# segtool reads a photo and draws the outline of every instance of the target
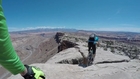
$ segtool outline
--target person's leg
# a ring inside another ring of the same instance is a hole
[[[92,43],[90,41],[88,44],[88,50],[89,54],[92,47]]]
[[[92,60],[93,62],[96,54],[96,45],[93,45],[92,48],[93,53],[92,57],[94,58]]]

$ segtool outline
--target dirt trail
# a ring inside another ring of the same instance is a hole
[[[5,71],[7,72],[3,74],[0,78],[1,79],[5,79],[3,78],[9,77],[7,76],[11,74],[7,71]],[[23,62],[32,56],[33,52],[31,50],[30,53],[24,60],[23,58],[22,62]],[[56,50],[58,47],[57,46],[55,47],[51,50],[46,53],[51,53],[51,52]],[[49,56],[50,59],[52,56]],[[56,52],[58,51],[54,52],[54,53],[58,53]]]

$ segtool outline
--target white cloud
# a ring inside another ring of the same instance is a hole
[[[36,27],[32,27],[20,28],[10,27],[8,28],[10,32],[11,31],[18,31],[29,30],[42,29],[57,29],[57,28],[61,29],[65,28],[65,26],[59,27],[47,26],[38,26]]]
[[[135,25],[129,24],[117,24],[119,25],[111,26],[97,27],[97,25],[91,26],[93,27],[88,27],[84,28],[80,27],[80,29],[75,27],[76,29],[81,30],[87,30],[100,31],[119,31],[132,32],[140,32],[140,27],[136,27]],[[65,26],[59,27],[45,26],[37,26],[39,27],[34,27],[20,28],[9,28],[9,31],[20,31],[27,30],[40,29],[45,29],[46,28],[50,29],[61,28],[59,29],[63,28],[67,28]]]
[[[35,27],[29,27],[25,29],[48,29],[46,28],[50,29],[61,28],[65,28],[65,26],[59,27],[47,26],[39,26]]]
[[[100,31],[118,31],[131,32],[140,32],[140,28],[136,27],[118,27],[114,26],[116,27],[98,27],[100,28],[96,27],[97,28],[93,27],[95,28],[84,29],[82,30],[87,30]]]

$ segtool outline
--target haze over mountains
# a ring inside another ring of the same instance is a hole
[[[104,77],[104,76],[107,77],[103,79],[114,79],[118,78],[115,76],[121,76],[117,79],[139,79],[140,77],[138,76],[140,67],[140,61],[139,63],[140,57],[140,44],[139,40],[140,36],[140,33],[122,32],[114,32],[94,31],[89,31],[70,29],[38,29],[34,30],[22,31],[14,32],[10,32],[11,38],[16,51],[20,57],[22,61],[26,64],[33,64],[41,68],[42,68],[45,73],[47,78],[52,79],[89,79],[93,78],[100,79]],[[100,41],[101,45],[97,50],[97,56],[95,60],[95,64],[102,64],[100,65],[93,65],[89,67],[83,68],[80,66],[78,66],[78,61],[82,59],[82,57],[80,53],[74,48],[76,44],[85,55],[86,57],[88,53],[87,48],[87,44],[88,36],[94,32],[100,37]],[[9,73],[3,69],[1,67],[0,69],[2,71],[0,74],[1,75],[0,79],[4,79],[8,77]],[[17,79],[22,79],[18,74],[17,76],[13,76],[8,79],[14,79],[19,78]],[[132,38],[134,39],[129,40],[128,37]],[[130,69],[129,68],[133,68],[133,71]],[[120,74],[119,75],[120,71],[123,75]],[[74,74],[78,74],[75,77]],[[36,63],[41,63],[39,64],[34,64]],[[130,72],[128,75],[127,72]],[[129,76],[129,74],[132,74],[132,75]],[[61,75],[64,74],[65,72],[65,75]],[[122,76],[124,75],[127,77]],[[117,73],[116,75],[114,74]]]
[[[128,40],[132,42],[132,41],[138,43],[136,42],[140,42],[140,33],[136,32],[125,32],[121,31],[123,32],[119,31],[95,31],[81,30],[73,29],[59,28],[51,28],[53,29],[45,28],[40,28],[38,29],[33,29],[20,31],[10,32],[11,34],[16,33],[23,33],[21,34],[26,33],[31,33],[46,32],[56,32],[60,31],[65,32],[84,32],[82,33],[86,32],[84,33],[93,32],[94,32],[98,34],[100,37],[104,37],[110,39],[114,39],[122,41],[126,40],[125,41],[127,40],[128,42]]]
[[[76,32],[77,30],[76,29],[72,29],[60,28],[39,28],[35,29],[31,29],[27,30],[15,31],[9,33],[31,33],[36,32],[34,33],[39,32],[49,32],[52,31],[50,32],[55,31],[53,32],[57,31],[70,32]]]

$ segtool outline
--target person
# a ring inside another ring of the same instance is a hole
[[[89,55],[91,51],[92,52],[93,56],[92,54],[92,60],[93,62],[96,54],[96,45],[100,46],[99,45],[99,39],[95,33],[93,33],[89,36],[88,43],[88,49]],[[91,50],[91,49],[92,49],[93,50]]]
[[[9,33],[8,34],[8,29],[6,24],[6,20],[3,12],[2,5],[2,0],[0,0],[0,62],[1,66],[2,66],[14,75],[19,74],[21,74],[22,77],[24,77],[24,79],[45,79],[45,73],[44,75],[43,71],[36,67],[27,65],[24,65],[19,58],[19,57],[15,51],[13,46],[12,45],[12,44]]]

